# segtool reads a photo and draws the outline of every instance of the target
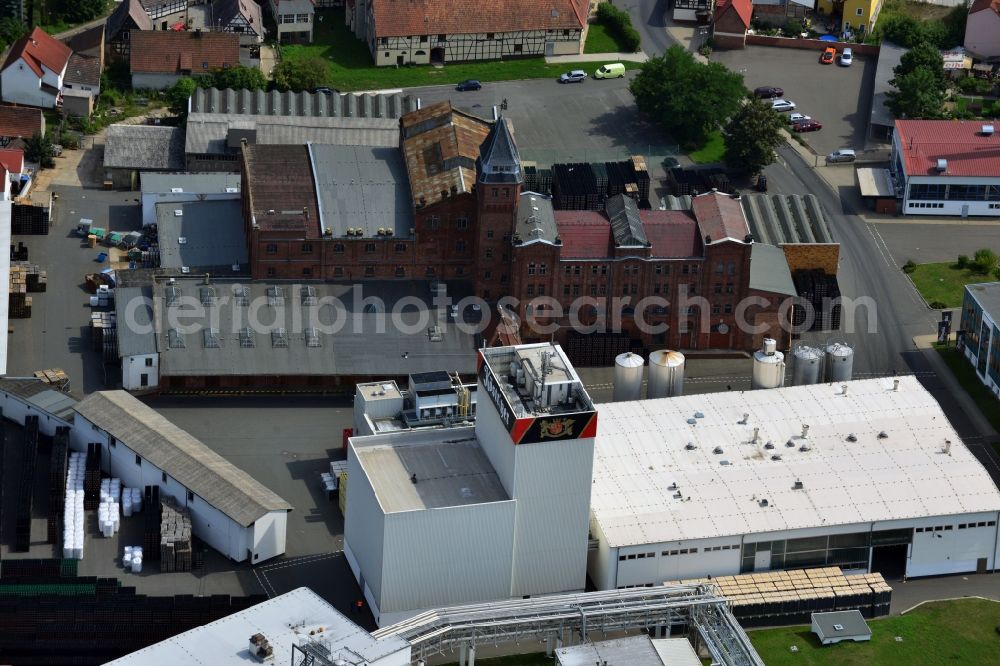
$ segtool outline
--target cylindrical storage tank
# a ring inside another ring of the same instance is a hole
[[[825,376],[827,382],[838,382],[852,380],[854,351],[852,347],[843,341],[832,341],[825,347]]]
[[[615,360],[613,396],[613,402],[641,400],[641,394],[644,360],[640,355],[627,352],[617,356]]]
[[[796,346],[793,352],[793,366],[792,385],[804,385],[821,383],[822,377],[822,372],[824,361],[824,354],[821,349],[803,344]]]
[[[752,373],[752,389],[777,388],[784,385],[785,365],[783,353],[776,350],[776,342],[770,338],[765,338],[762,349],[755,352]]]
[[[649,356],[649,374],[647,390],[647,397],[651,399],[669,397],[680,396],[683,391],[685,357],[681,352],[668,350],[653,351]]]

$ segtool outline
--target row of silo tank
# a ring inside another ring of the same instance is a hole
[[[684,355],[678,351],[658,350],[649,354],[649,373],[647,389],[647,399],[678,396],[682,394],[683,388],[685,361]],[[630,401],[642,399],[642,384],[645,361],[641,355],[627,352],[615,357],[613,401]]]
[[[816,384],[824,381],[831,382],[849,381],[852,377],[854,349],[845,342],[834,339],[821,348],[803,344],[796,345],[793,351],[792,385],[801,385]],[[776,342],[770,338],[765,338],[761,349],[754,353],[752,377],[752,388],[776,388],[784,385],[785,375],[785,367],[784,354],[776,349]]]
[[[799,344],[793,349],[792,385],[798,385],[848,381],[852,378],[854,349],[845,342],[833,339],[822,348]],[[647,398],[656,398],[680,396],[683,391],[685,356],[679,351],[659,350],[650,353]],[[784,387],[786,370],[785,355],[777,349],[776,340],[765,337],[761,349],[754,353],[751,383],[753,389]],[[626,351],[615,358],[613,401],[642,400],[642,386],[645,361],[641,355]]]

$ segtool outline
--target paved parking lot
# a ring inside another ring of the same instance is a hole
[[[713,52],[711,59],[743,74],[747,88],[769,85],[784,88],[786,98],[798,104],[796,111],[810,116],[823,124],[823,130],[801,134],[816,152],[823,155],[842,147],[851,147],[859,150],[864,147],[877,58],[855,55],[855,63],[849,67],[819,64],[819,51],[759,46],[749,46],[743,50],[721,51]]]
[[[1000,248],[1000,223],[993,221],[983,221],[976,223],[956,219],[952,222],[936,223],[907,222],[893,221],[876,223],[874,227],[898,264],[911,260],[917,263],[923,263],[955,261],[960,253],[972,256],[976,250],[983,248]]]
[[[503,113],[513,121],[516,139],[522,159],[538,161],[541,165],[557,162],[618,160],[633,154],[646,155],[651,170],[657,160],[676,153],[674,142],[657,126],[649,122],[637,109],[628,88],[631,73],[623,79],[601,80],[589,79],[581,83],[560,85],[554,80],[537,80],[485,83],[481,91],[457,92],[452,85],[408,89],[407,93],[418,96],[424,105],[450,99],[455,106],[485,118],[492,118],[492,107],[507,99],[509,108]]]

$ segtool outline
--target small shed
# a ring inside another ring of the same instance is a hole
[[[835,644],[844,641],[862,642],[871,640],[872,633],[860,611],[856,610],[815,613],[811,613],[811,629],[817,636],[823,645]]]

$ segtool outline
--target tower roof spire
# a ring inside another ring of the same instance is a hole
[[[492,128],[480,148],[480,154],[477,162],[479,183],[506,183],[510,184],[523,182],[520,157],[509,126],[505,118],[501,115],[494,123]]]

